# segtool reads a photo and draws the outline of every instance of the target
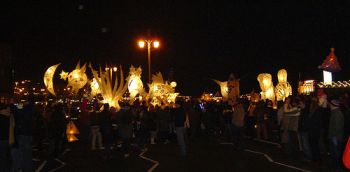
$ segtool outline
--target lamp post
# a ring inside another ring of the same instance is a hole
[[[138,44],[140,48],[144,48],[146,43],[147,45],[148,61],[148,82],[151,83],[151,49],[152,47],[155,48],[159,48],[160,44],[160,42],[156,40],[152,40],[148,39],[150,40],[140,40],[138,43]],[[153,43],[153,46],[152,45]]]

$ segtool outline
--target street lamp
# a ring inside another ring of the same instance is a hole
[[[159,48],[160,44],[161,43],[157,40],[140,40],[138,43],[138,44],[140,48],[144,48],[147,43],[148,57],[148,82],[151,83],[151,50],[152,46],[154,48]]]

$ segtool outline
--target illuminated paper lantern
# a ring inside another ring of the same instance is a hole
[[[44,79],[44,83],[47,89],[51,94],[55,96],[56,95],[54,90],[53,83],[53,77],[55,72],[57,68],[60,64],[61,63],[54,65],[48,68],[45,73],[44,76],[43,81]]]
[[[120,67],[120,80],[118,79],[118,75],[115,75],[115,77],[113,81],[112,79],[111,72],[107,71],[102,71],[101,66],[99,73],[95,70],[93,68],[90,63],[90,68],[96,81],[97,81],[100,88],[100,91],[103,98],[103,103],[107,103],[111,106],[109,107],[114,107],[118,112],[120,109],[119,100],[121,99],[123,95],[126,91],[128,87],[127,86],[129,85],[125,84],[123,72],[122,67]],[[128,80],[126,80],[126,83],[128,83]]]
[[[69,121],[68,125],[67,123],[66,132],[68,142],[73,142],[78,140],[75,135],[75,134],[79,134],[79,131],[76,126],[72,121]]]
[[[67,138],[68,142],[73,142],[78,140],[78,139],[75,135],[71,134],[66,136],[68,137]]]
[[[153,97],[151,100],[150,104],[155,107],[155,106],[159,106],[160,107],[161,106],[161,102],[157,97]]]
[[[66,80],[68,79],[68,83],[67,87],[72,87],[72,91],[73,93],[77,93],[80,89],[84,87],[88,81],[87,75],[85,74],[86,68],[86,64],[83,65],[83,67],[80,67],[80,63],[79,61],[75,69],[67,75],[67,72],[63,71],[62,70],[61,75],[60,73],[61,79]]]
[[[307,80],[302,83],[301,82],[298,89],[299,93],[299,94],[310,95],[310,93],[314,92],[314,80]]]
[[[287,82],[287,71],[284,69],[282,69],[278,71],[277,75],[278,77],[278,81],[279,83],[283,83]]]
[[[96,79],[97,78],[93,78],[91,82],[90,81],[91,95],[94,96],[101,93],[99,85]],[[99,78],[98,79],[101,83],[101,79]]]
[[[128,81],[128,90],[130,94],[130,104],[133,104],[134,101],[136,96],[139,94],[140,94],[144,93],[144,89],[142,80],[141,79],[141,75],[142,71],[141,67],[136,68],[132,66],[131,66],[129,71],[129,75],[127,79]]]
[[[229,90],[227,85],[227,81],[221,82],[223,81],[214,80],[214,82],[216,82],[220,87],[220,91],[224,101],[227,101],[228,100],[228,96]]]
[[[66,134],[69,135],[79,134],[80,133],[75,124],[71,121],[67,124]]]
[[[277,75],[278,79],[278,83],[275,88],[275,92],[277,100],[278,101],[284,101],[288,96],[292,95],[292,88],[290,84],[288,83],[287,78],[287,71],[284,69],[280,69],[282,70],[279,70]]]
[[[68,78],[68,74],[70,73],[64,71],[63,69],[60,74],[60,79],[66,80]]]
[[[262,90],[261,95],[261,99],[264,100],[268,99],[274,102],[275,100],[274,88],[272,80],[272,78],[271,74],[265,73],[261,73],[263,74],[259,74],[257,78],[258,81],[261,89]]]
[[[220,91],[223,98],[223,101],[228,101],[228,99],[231,103],[235,104],[236,101],[239,96],[240,92],[239,87],[239,79],[236,79],[234,75],[232,74],[229,75],[228,81],[224,81],[224,82],[216,80],[214,80],[220,87]]]
[[[341,70],[341,68],[339,64],[338,60],[334,53],[335,48],[331,48],[331,52],[330,53],[323,62],[321,66],[319,66],[320,69],[331,72],[337,72]]]
[[[177,86],[177,83],[174,81],[170,83],[170,86],[174,88]]]
[[[176,97],[177,95],[178,97],[178,92],[176,95],[175,91],[174,82],[172,85],[170,82],[170,84],[166,81],[164,81],[161,73],[159,71],[156,75],[152,75],[152,83],[147,85],[150,87],[149,92],[147,96],[153,103],[151,103],[152,105],[156,104],[157,105],[162,104],[166,104],[170,102],[168,101],[175,101]]]
[[[68,87],[71,86],[72,88],[72,92],[77,93],[80,89],[84,87],[87,82],[88,81],[87,76],[85,73],[86,69],[86,65],[84,64],[82,68],[80,68],[80,64],[78,63],[75,70],[73,70],[70,74],[69,72],[68,79]]]
[[[180,94],[178,93],[168,93],[167,98],[168,103],[175,103],[176,99],[176,97]]]

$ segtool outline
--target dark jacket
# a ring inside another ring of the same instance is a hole
[[[111,118],[111,114],[110,111],[105,110],[107,111],[102,111],[99,115],[100,122],[100,126],[102,130],[102,132],[110,132],[112,124]]]
[[[324,126],[323,121],[324,121],[323,119],[325,115],[325,114],[327,111],[327,109],[320,107],[319,107],[315,110],[316,111],[310,114],[309,123],[309,128],[307,128],[313,131],[320,131],[323,127]]]
[[[331,110],[331,114],[329,122],[328,137],[329,138],[338,138],[336,139],[341,140],[343,139],[344,129],[344,118],[343,114],[339,108],[336,108]]]
[[[186,114],[185,110],[181,107],[177,107],[171,110],[171,114],[175,117],[175,127],[184,127],[184,125],[186,118]]]
[[[35,114],[36,113],[35,108],[33,104],[28,104],[23,107],[23,109],[15,109],[14,115],[15,121],[15,134],[17,135],[21,135],[32,136],[33,134],[33,126]]]
[[[50,119],[49,120],[48,127],[49,131],[49,135],[51,138],[56,137],[61,137],[65,132],[66,128],[66,124],[65,115],[62,109],[55,109],[51,115]]]
[[[94,111],[90,113],[90,126],[99,126],[100,124],[99,116],[99,112],[95,111]]]

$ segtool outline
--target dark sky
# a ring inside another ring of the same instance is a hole
[[[59,70],[71,71],[79,59],[83,62],[90,62],[103,65],[107,63],[121,65],[126,69],[132,64],[147,67],[147,52],[137,48],[136,43],[138,39],[146,35],[149,30],[152,37],[161,39],[161,48],[152,52],[152,72],[161,71],[167,78],[170,68],[174,68],[174,77],[178,83],[179,91],[186,95],[198,95],[206,89],[213,91],[218,90],[217,86],[209,78],[226,80],[231,72],[241,79],[241,91],[245,93],[258,88],[257,73],[268,72],[272,74],[276,84],[277,78],[277,71],[281,68],[287,69],[291,84],[295,86],[300,74],[301,79],[321,79],[322,73],[317,68],[328,54],[331,47],[335,47],[335,52],[343,69],[340,73],[333,74],[336,79],[350,79],[350,71],[347,67],[350,63],[350,6],[349,1],[336,1],[329,3],[312,0],[302,3],[248,3],[244,1],[220,1],[208,0],[200,2],[184,2],[172,0],[162,0],[142,1],[130,0],[123,2],[111,0],[28,1],[1,6],[0,35],[0,41],[8,44],[12,47],[16,73],[16,78],[23,79],[30,78],[40,80],[46,68],[51,65],[62,62]],[[146,81],[147,68],[144,68],[143,76]],[[101,29],[106,28],[106,33]]]

